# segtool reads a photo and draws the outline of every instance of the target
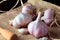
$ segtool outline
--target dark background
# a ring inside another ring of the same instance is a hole
[[[55,4],[59,6],[60,6],[60,0],[43,0],[54,4]]]
[[[14,6],[16,4],[17,0],[8,0],[0,4],[0,10],[6,11],[10,10],[10,8]],[[16,7],[21,6],[20,0],[18,4]],[[23,3],[27,2],[27,0],[23,0]],[[3,0],[0,0],[1,1]]]
[[[7,0],[7,1],[0,4],[0,10],[6,11],[10,10],[11,7],[14,6],[17,0]],[[60,6],[60,1],[58,0],[44,0],[42,1],[46,1],[57,5]],[[23,3],[26,3],[27,1],[28,0],[23,0]],[[15,7],[21,6],[21,5],[20,1],[19,4]],[[0,0],[1,1],[3,0]],[[37,0],[37,1],[38,1],[39,0]]]

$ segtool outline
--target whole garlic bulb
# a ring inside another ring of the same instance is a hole
[[[46,11],[45,9],[44,15],[41,19],[42,21],[43,19],[45,23],[48,24],[49,24],[53,21],[54,17],[54,11],[55,13],[54,9],[50,8],[49,7]]]
[[[29,33],[36,37],[41,37],[47,35],[48,31],[48,26],[42,21],[41,21],[40,17],[41,19],[41,12],[39,12],[38,15],[37,19],[34,21],[30,23],[29,22],[28,29]]]
[[[28,14],[25,14],[21,13],[15,17],[12,23],[13,26],[16,27],[20,27],[26,25],[32,21],[32,16]]]

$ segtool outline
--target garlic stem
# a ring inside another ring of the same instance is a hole
[[[39,22],[41,19],[41,15],[42,15],[40,11],[38,14],[38,15],[37,19],[35,20]]]

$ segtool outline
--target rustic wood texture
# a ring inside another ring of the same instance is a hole
[[[5,13],[2,13],[0,16],[0,24],[3,28],[13,31],[19,38],[19,40],[38,40],[38,39],[29,34],[27,35],[21,35],[17,30],[17,29],[9,25],[8,26],[8,21],[12,19],[17,15],[19,14],[20,11],[21,13],[21,7],[19,7],[13,10],[11,10]],[[52,7],[55,9],[56,9],[56,13],[58,13],[59,12],[60,14],[60,6],[57,6],[53,4],[43,1],[39,0],[28,0],[28,3],[30,3],[36,6],[37,8],[38,9],[39,9],[43,11],[47,8]],[[0,40],[6,40],[1,34],[0,35]],[[60,40],[59,38],[51,38],[54,40]],[[13,14],[11,15],[6,15],[9,13]],[[59,32],[60,34],[60,31]],[[59,34],[59,36],[60,36],[60,35]]]

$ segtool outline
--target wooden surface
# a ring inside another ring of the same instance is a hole
[[[6,13],[2,13],[0,16],[0,24],[3,28],[13,31],[19,38],[19,40],[39,40],[37,38],[33,37],[34,36],[27,34],[29,35],[22,35],[18,32],[16,28],[13,27],[8,25],[8,21],[12,19],[18,14],[19,14],[20,10],[21,12],[21,7],[19,7],[15,9],[7,12]],[[41,1],[37,0],[39,1],[33,0],[28,0],[28,2],[36,6],[38,8],[36,9],[41,9],[41,7],[43,12],[46,8],[53,7],[55,10],[56,8],[56,13],[60,12],[60,7],[53,4],[47,2]],[[1,34],[0,35],[0,40],[6,40]],[[11,15],[6,15],[9,13],[13,14]],[[55,40],[57,40],[56,39],[52,39]],[[60,39],[57,39],[58,40],[60,40]]]

